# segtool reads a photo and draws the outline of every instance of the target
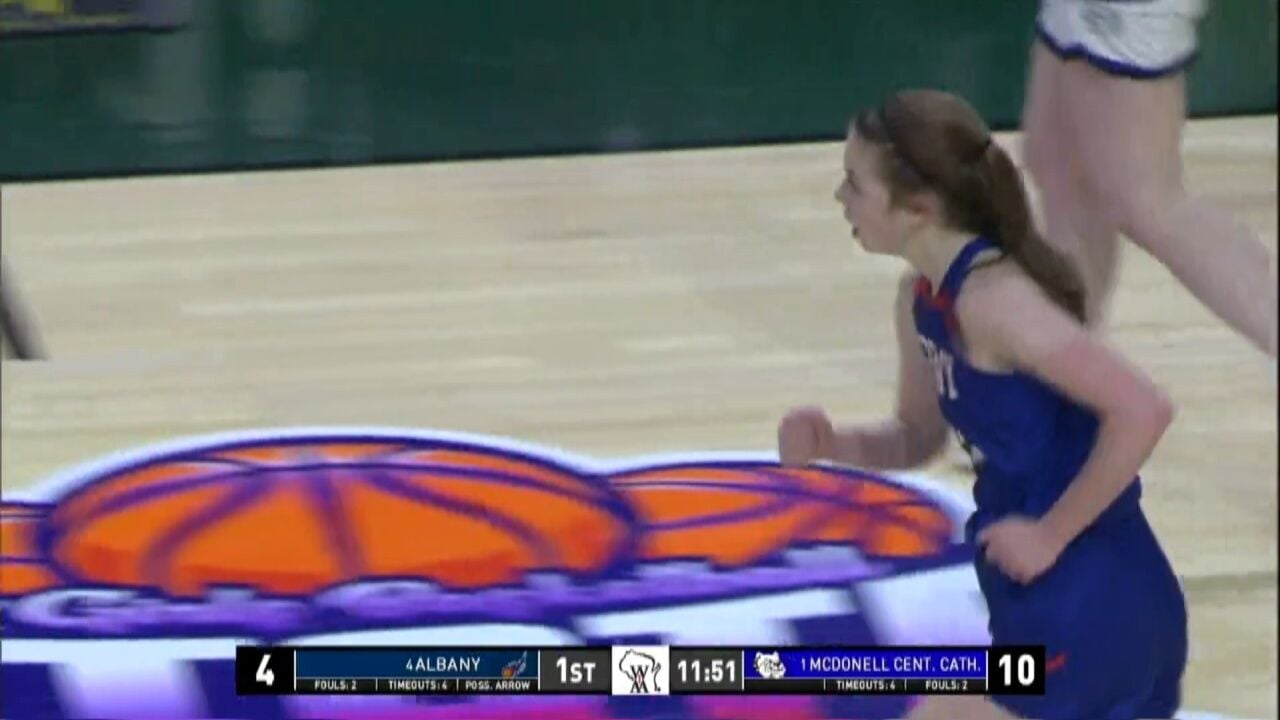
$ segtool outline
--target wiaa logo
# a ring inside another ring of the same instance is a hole
[[[629,695],[665,695],[669,693],[667,680],[669,659],[669,647],[615,647],[612,652],[614,659],[614,675],[613,690],[614,694]]]

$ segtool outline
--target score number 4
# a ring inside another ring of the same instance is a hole
[[[263,655],[255,676],[255,680],[271,687],[274,683],[274,672],[269,667],[269,662],[272,654],[268,653]]]

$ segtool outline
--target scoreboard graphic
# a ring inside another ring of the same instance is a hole
[[[398,647],[240,646],[236,652],[236,688],[239,695],[518,695],[522,694],[581,695],[695,695],[718,694],[779,695],[937,695],[1044,694],[1046,649],[1040,647],[715,647],[636,646],[560,647]]]

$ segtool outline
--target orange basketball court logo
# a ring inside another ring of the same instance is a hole
[[[87,675],[78,683],[47,684],[52,693],[73,694],[61,706],[110,715],[143,702],[149,714],[214,717],[245,711],[209,665],[240,638],[338,644],[412,643],[625,644],[903,642],[941,594],[956,593],[956,607],[973,600],[961,589],[971,556],[961,541],[965,502],[926,482],[881,477],[844,468],[782,469],[768,453],[690,454],[606,462],[502,439],[448,433],[356,428],[279,430],[196,438],[116,457],[67,471],[3,506],[0,593],[6,631],[5,681],[38,687],[54,666],[62,678],[87,671],[103,641],[129,639],[171,659],[148,695],[127,697]],[[902,710],[902,698],[781,699],[756,703],[792,717],[893,714]],[[985,620],[976,609],[937,627],[956,642],[984,642]],[[711,717],[745,711],[731,698],[690,699],[689,715]],[[307,717],[311,712],[296,704],[252,711],[263,717]],[[405,717],[447,717],[452,710],[418,702]],[[371,697],[369,708],[344,711],[343,717],[393,716]],[[932,597],[911,583],[929,582]]]

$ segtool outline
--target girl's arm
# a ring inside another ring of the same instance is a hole
[[[1172,420],[1174,412],[1170,400],[1145,375],[1058,306],[1050,301],[1033,282],[1015,268],[996,266],[986,273],[974,274],[957,304],[957,316],[971,350],[977,348],[1016,368],[1037,376],[1070,398],[1094,411],[1101,422],[1096,443],[1083,468],[1054,506],[1040,519],[1049,533],[1065,546],[1090,525],[1131,483]]]
[[[840,428],[827,435],[819,445],[819,455],[834,461],[871,469],[905,469],[926,464],[945,447],[948,426],[940,411],[934,371],[924,355],[919,342],[912,313],[914,277],[908,273],[900,282],[895,305],[895,321],[899,352],[899,364],[896,412],[893,417],[881,423],[852,425]]]

